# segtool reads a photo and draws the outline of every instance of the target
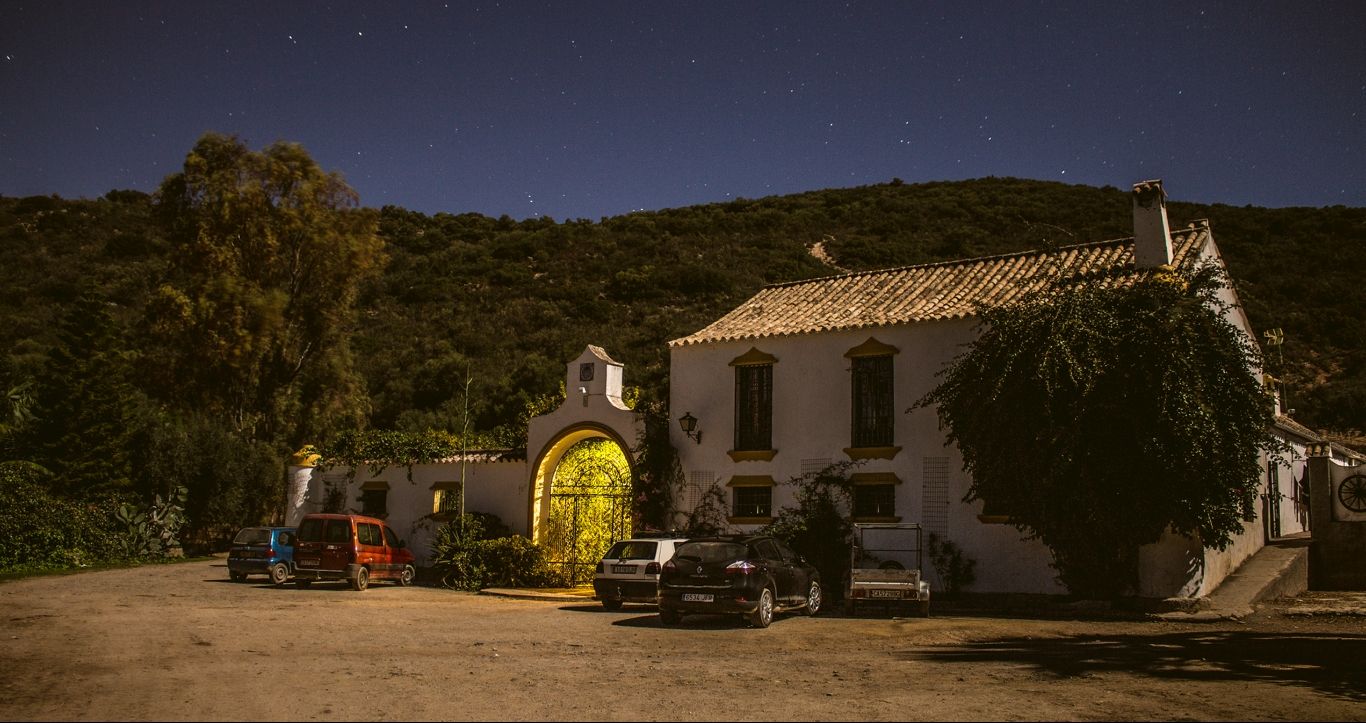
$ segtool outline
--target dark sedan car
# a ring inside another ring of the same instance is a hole
[[[683,614],[739,614],[755,627],[768,627],[777,611],[800,610],[809,615],[817,614],[822,604],[822,591],[818,571],[785,545],[772,537],[757,535],[727,535],[692,539],[678,547],[673,557],[663,566],[659,581],[659,606],[661,622],[667,625],[680,623]]]

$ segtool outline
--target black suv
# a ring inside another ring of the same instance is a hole
[[[673,557],[663,565],[659,580],[659,607],[661,622],[667,625],[679,623],[685,613],[710,614],[738,613],[755,627],[768,627],[776,612],[799,609],[808,615],[815,615],[821,606],[822,592],[818,571],[781,542],[772,537],[751,535],[726,535],[691,539],[677,548]]]

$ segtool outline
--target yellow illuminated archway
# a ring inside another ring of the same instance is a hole
[[[609,427],[591,422],[582,422],[561,430],[535,459],[533,479],[530,486],[529,522],[527,526],[535,543],[561,551],[568,545],[577,550],[581,539],[619,538],[631,533],[631,481],[635,473],[630,453],[625,441]],[[561,480],[561,488],[557,491],[556,476],[562,472],[561,465],[576,446],[594,439],[606,440],[619,450],[624,469],[607,475],[607,480],[589,482]],[[596,563],[598,559],[582,560],[576,559],[551,560],[556,563],[567,564],[566,571],[576,570],[587,562]],[[572,522],[552,516],[566,514],[566,504],[572,508]],[[572,539],[566,543],[565,535],[569,533]],[[580,522],[588,528],[577,529]],[[566,525],[574,525],[573,529],[566,529]]]

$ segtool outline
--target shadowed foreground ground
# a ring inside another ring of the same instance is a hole
[[[9,674],[0,678],[0,720],[361,720],[501,719],[530,720],[1361,720],[1366,709],[1366,616],[1337,614],[1316,599],[1276,602],[1243,621],[1207,623],[939,615],[927,619],[864,615],[781,616],[767,630],[749,629],[730,617],[688,617],[681,627],[663,627],[649,605],[608,612],[592,602],[546,602],[482,596],[436,588],[377,585],[359,594],[342,585],[316,584],[310,589],[229,583],[222,559],[0,583],[0,653]]]

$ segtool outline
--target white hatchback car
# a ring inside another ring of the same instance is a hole
[[[615,543],[596,567],[594,581],[595,595],[607,610],[619,610],[625,602],[657,604],[658,578],[663,563],[671,559],[677,546],[685,542],[685,538],[674,536],[670,533],[660,533],[659,536],[644,535]]]

